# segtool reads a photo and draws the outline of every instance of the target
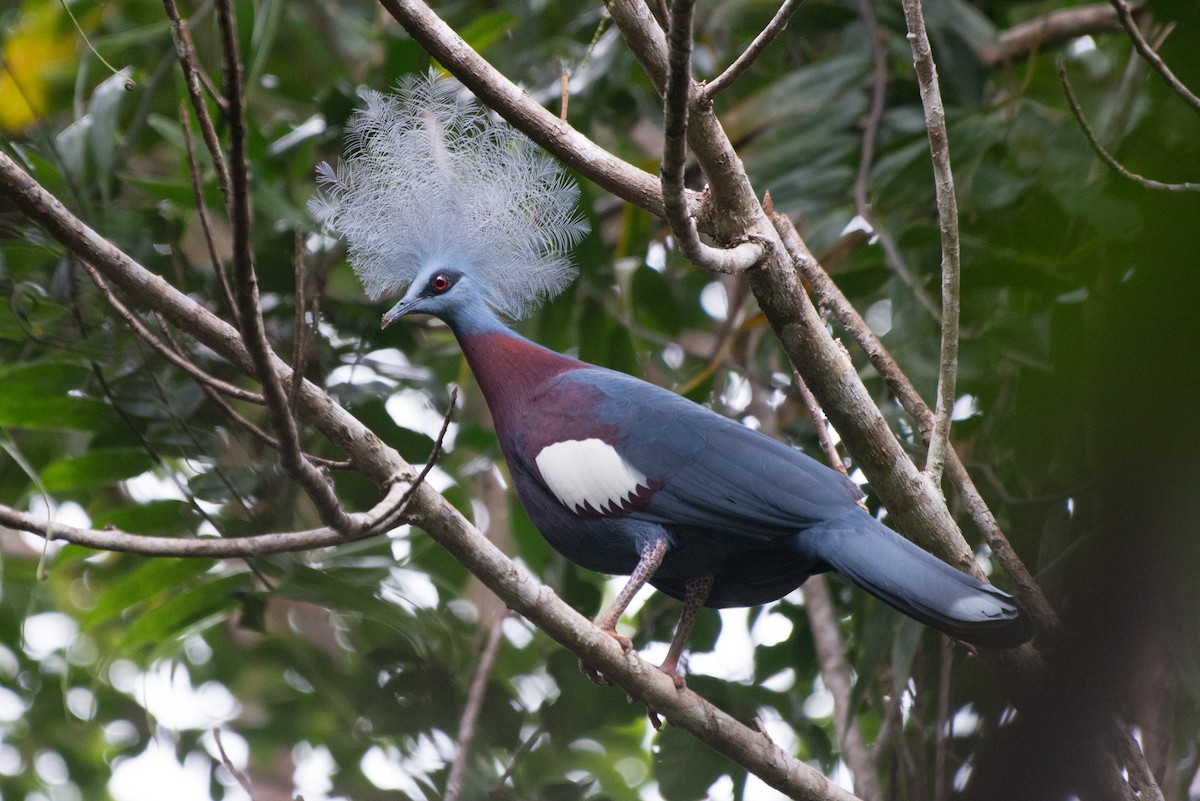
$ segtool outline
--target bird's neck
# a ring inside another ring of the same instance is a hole
[[[565,372],[591,367],[587,364],[555,352],[536,344],[503,327],[465,333],[456,332],[461,347],[484,395],[494,420],[498,433],[502,433],[514,417],[545,383]]]

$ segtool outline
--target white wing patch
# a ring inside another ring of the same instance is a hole
[[[617,514],[629,511],[633,503],[658,485],[624,460],[612,446],[595,437],[584,440],[568,440],[547,446],[538,453],[535,462],[546,484],[557,499],[569,509],[580,514]]]

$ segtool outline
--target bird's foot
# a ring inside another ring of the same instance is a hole
[[[632,650],[632,639],[618,633],[614,627],[608,627],[601,625],[600,630],[612,637],[621,647],[623,651],[627,653]]]
[[[686,686],[686,682],[683,673],[680,668],[677,659],[668,659],[661,664],[659,670],[672,679],[677,690],[683,690]]]

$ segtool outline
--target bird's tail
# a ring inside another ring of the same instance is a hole
[[[900,536],[864,512],[855,511],[797,534],[797,543],[802,552],[842,575],[881,600],[905,614],[964,642],[982,646],[1003,648],[1014,647],[1028,640],[1031,634],[1028,621],[1010,595],[954,568]]]

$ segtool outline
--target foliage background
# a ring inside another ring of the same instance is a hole
[[[156,748],[206,778],[212,798],[245,798],[221,758],[211,727],[255,784],[255,798],[440,798],[466,696],[493,611],[463,569],[417,531],[402,529],[387,537],[314,553],[222,563],[97,554],[4,532],[0,624],[0,795],[5,799],[138,798],[118,782],[123,765]],[[1157,531],[1135,505],[1127,518],[1147,527],[1108,538],[1112,495],[1133,487],[1184,515],[1195,501],[1196,200],[1146,191],[1115,176],[1094,157],[1068,110],[1049,53],[989,68],[981,56],[1000,30],[1071,3],[942,0],[926,8],[946,101],[963,229],[963,333],[955,443],[1014,544],[1056,606],[1101,615],[1089,588],[1101,554],[1154,543]],[[450,499],[584,614],[596,614],[611,586],[553,555],[506,493],[485,409],[450,335],[432,324],[378,329],[379,307],[366,303],[336,244],[322,238],[306,211],[316,162],[336,159],[358,86],[384,88],[429,60],[376,5],[269,1],[236,3],[247,73],[256,252],[270,338],[287,355],[295,337],[294,229],[306,237],[308,298],[319,297],[320,320],[304,370],[413,463],[425,461],[453,382],[465,393],[435,479]],[[76,521],[171,537],[219,529],[225,536],[317,526],[313,511],[272,455],[117,321],[63,250],[0,204],[0,502]],[[9,152],[99,232],[197,298],[219,305],[215,275],[199,234],[178,116],[184,90],[161,5],[144,0],[69,3],[89,42],[138,84],[131,93],[90,52],[60,4],[29,1],[1,10],[0,119]],[[759,191],[769,191],[928,399],[936,381],[938,325],[912,288],[889,267],[879,247],[848,238],[871,68],[871,46],[856,3],[813,0],[717,107]],[[817,453],[813,428],[793,392],[786,361],[740,281],[701,274],[668,249],[661,222],[585,184],[582,205],[595,230],[578,250],[581,279],[520,329],[542,344],[664,384]],[[654,736],[640,708],[582,678],[572,656],[518,620],[508,619],[489,684],[464,798],[770,798],[763,786],[674,729]],[[892,738],[880,768],[900,799],[958,790],[1002,717],[1006,699],[986,671],[960,649],[947,664],[941,640],[838,583],[835,592],[863,730],[874,738],[897,688],[906,688],[903,735]],[[656,171],[662,111],[646,79],[595,5],[461,0],[437,10],[497,67],[555,108],[560,67],[572,71],[570,122],[619,157]],[[702,616],[692,651],[719,655],[694,659],[690,686],[742,719],[761,717],[776,740],[835,775],[839,752],[799,594],[746,615]],[[1128,167],[1161,180],[1197,180],[1200,118],[1153,77],[1137,74],[1126,37],[1113,32],[1060,50],[1090,118]],[[899,4],[876,3],[891,75],[868,192],[874,219],[894,237],[915,281],[936,297],[939,249],[926,135]],[[1195,625],[1187,603],[1171,612],[1160,664],[1169,677],[1128,702],[1134,719],[1157,719],[1168,797],[1198,797]],[[775,12],[770,2],[702,3],[697,24],[696,75],[709,77],[730,61]],[[1154,2],[1153,19],[1177,23],[1161,52],[1186,84],[1200,86],[1200,9],[1187,2]],[[651,595],[630,622],[643,652],[667,641],[677,605]],[[211,4],[184,7],[205,69],[220,71]],[[344,472],[337,489],[349,506],[366,510],[378,497],[370,482]],[[860,353],[851,352],[902,436],[912,428]],[[194,690],[200,715],[153,696],[170,679]],[[204,349],[182,342],[195,363],[236,383],[238,376]],[[1168,540],[1180,565],[1193,565],[1194,539]],[[935,761],[945,719],[956,721],[940,773]],[[319,437],[309,436],[309,451],[337,458]],[[209,179],[205,201],[216,210],[222,199]],[[1117,462],[1143,485],[1105,468]]]

